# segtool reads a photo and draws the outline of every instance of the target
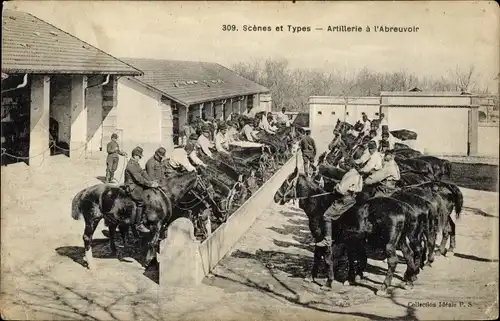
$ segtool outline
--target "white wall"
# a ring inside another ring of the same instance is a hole
[[[162,130],[161,122],[162,116],[160,105],[161,95],[150,90],[141,85],[134,82],[124,77],[118,81],[117,100],[117,127],[122,136],[120,140],[124,142],[122,148],[130,155],[132,149],[137,146],[141,146],[144,150],[144,157],[143,162],[147,160],[161,144]]]
[[[105,77],[96,77],[88,85],[94,87],[87,88],[86,93],[86,104],[88,121],[87,134],[87,140],[89,143],[88,148],[88,152],[97,152],[101,148],[102,140],[102,131],[103,109],[103,90],[102,86],[95,86],[103,83]]]
[[[386,118],[389,124],[390,130],[407,129],[417,132],[418,137],[415,143],[414,148],[427,154],[452,156],[467,155],[468,133],[468,108],[412,107],[391,107],[387,108]]]
[[[479,124],[478,129],[478,155],[485,156],[499,157],[499,129],[498,124]]]

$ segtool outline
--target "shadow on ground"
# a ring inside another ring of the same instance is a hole
[[[499,171],[498,166],[485,164],[471,164],[452,162],[452,172],[450,181],[461,187],[478,190],[498,192],[498,175]]]

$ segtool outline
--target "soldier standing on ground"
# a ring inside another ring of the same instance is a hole
[[[127,156],[127,154],[121,151],[117,142],[119,136],[114,132],[111,136],[111,141],[107,145],[107,158],[106,163],[107,167],[106,172],[106,183],[117,182],[114,178],[114,174],[117,168],[119,160],[119,156]]]

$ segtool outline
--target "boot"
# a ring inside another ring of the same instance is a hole
[[[136,230],[142,233],[148,233],[151,231],[147,228],[146,228],[143,222],[143,208],[142,206],[138,206],[136,209],[136,220],[135,224]]]
[[[325,236],[323,240],[315,244],[319,247],[324,247],[331,246],[332,240],[332,224],[331,219],[327,218],[325,218]]]

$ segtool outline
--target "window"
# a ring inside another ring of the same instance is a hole
[[[335,115],[335,112],[333,111],[330,113],[333,115]]]
[[[349,116],[349,112],[346,112],[346,115]]]
[[[317,111],[318,115],[322,115],[322,111],[318,111],[318,113]]]

